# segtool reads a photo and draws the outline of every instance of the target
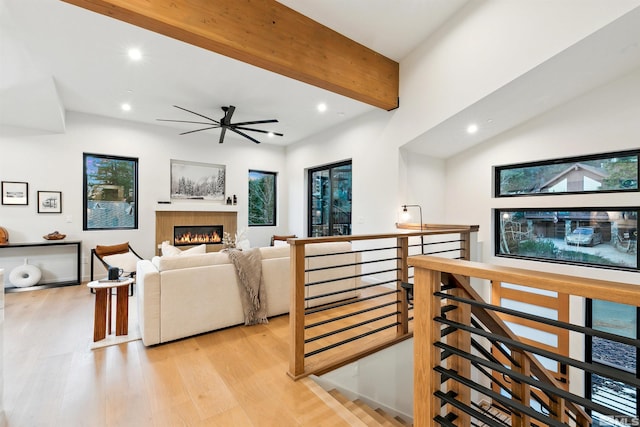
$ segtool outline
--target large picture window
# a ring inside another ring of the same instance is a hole
[[[639,271],[638,238],[638,225],[639,207],[623,208],[581,208],[571,209],[567,208],[547,209],[496,209],[494,218],[495,236],[495,250],[496,256],[531,259],[625,270]]]
[[[640,150],[592,155],[495,167],[495,196],[500,197],[563,194],[605,192],[638,191],[639,160]]]
[[[97,154],[83,153],[83,185],[84,191],[83,230],[122,229],[137,229],[138,225],[137,199],[138,165],[138,159]]]
[[[276,173],[254,170],[249,170],[249,188],[248,195],[249,199],[248,206],[249,215],[248,226],[276,226]]]

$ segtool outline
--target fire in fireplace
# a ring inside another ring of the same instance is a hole
[[[211,226],[174,226],[174,246],[182,246],[200,244],[204,243],[207,244],[221,244],[223,233],[223,225],[215,225]]]

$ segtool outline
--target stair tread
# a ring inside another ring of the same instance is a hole
[[[352,401],[357,405],[361,407],[361,409],[368,413],[369,415],[384,427],[394,427],[395,425],[390,421],[366,403],[359,399]]]
[[[396,427],[402,427],[409,426],[409,423],[397,416],[393,416],[382,409],[380,408],[376,408],[375,411],[388,420]]]
[[[402,420],[395,418],[379,408],[375,409],[370,407],[367,403],[359,399],[351,400],[344,395],[337,389],[331,389],[328,392],[333,398],[348,410],[355,416],[362,421],[368,426],[395,427],[406,427],[409,425]]]
[[[348,409],[354,414],[368,425],[374,425],[378,424],[376,420],[372,417],[358,405],[352,401],[348,401],[343,405]]]

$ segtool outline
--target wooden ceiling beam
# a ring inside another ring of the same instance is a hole
[[[360,44],[273,0],[61,0],[66,2],[182,41],[345,96],[387,110],[397,109],[399,93],[399,64]]]

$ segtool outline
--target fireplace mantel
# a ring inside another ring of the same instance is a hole
[[[156,210],[156,249],[160,246],[163,241],[168,241],[173,242],[174,226],[195,226],[222,225],[224,231],[234,236],[237,231],[237,210],[214,210],[178,209],[168,209],[166,210]],[[207,244],[207,252],[213,252],[220,251],[223,245],[217,244]],[[180,208],[191,203],[180,203]],[[176,204],[162,205],[175,208]],[[236,208],[236,206],[227,206],[230,208]],[[215,205],[219,207],[222,206],[228,207],[225,205]],[[210,208],[213,205],[208,204]]]
[[[238,205],[228,205],[220,203],[216,203],[197,201],[190,202],[180,201],[182,202],[162,203],[157,203],[155,209],[156,212],[161,211],[190,212],[192,211],[197,212],[237,212]]]

